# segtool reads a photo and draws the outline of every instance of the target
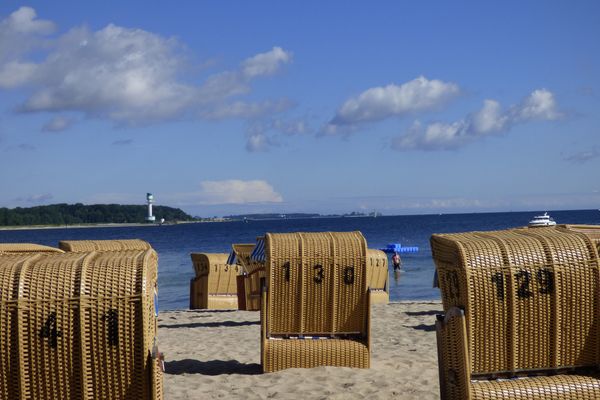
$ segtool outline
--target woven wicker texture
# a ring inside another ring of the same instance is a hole
[[[359,232],[328,233],[267,234],[265,239],[266,261],[266,284],[268,291],[263,297],[261,308],[261,323],[263,334],[262,361],[264,372],[271,372],[283,368],[305,368],[320,365],[343,366],[369,368],[369,306],[367,292],[366,241]]]
[[[157,330],[154,305],[154,292],[157,279],[157,256],[153,250],[136,251],[46,254],[0,255],[0,399],[162,399],[162,374],[156,361],[151,356]]]
[[[233,244],[232,249],[236,256],[237,264],[241,266],[245,272],[249,272],[246,269],[250,262],[250,257],[253,250],[256,244]]]
[[[451,323],[442,330],[438,323],[438,339],[444,344],[440,346],[440,375],[453,375],[454,382],[463,378],[458,373],[464,363],[471,378],[498,375],[510,377],[515,375],[542,374],[563,369],[579,369],[597,366],[600,360],[598,330],[600,326],[600,272],[597,248],[586,234],[558,227],[441,235],[432,235],[432,251],[437,267],[444,308],[447,312],[455,306],[465,310],[465,333],[444,335],[444,331],[452,330]],[[570,381],[561,374],[548,379],[532,380],[526,379],[499,381],[497,385],[477,384],[472,386],[472,398],[483,399],[510,398],[600,398],[600,393],[587,384],[578,389],[568,389],[577,379]],[[506,397],[485,397],[486,388],[496,388],[498,393],[505,393]],[[468,337],[465,350],[457,350],[462,344],[461,336]],[[450,399],[471,398],[447,392]],[[555,379],[558,389],[548,383]],[[556,396],[560,391],[566,393],[566,397]],[[572,396],[581,392],[583,397]]]
[[[0,243],[0,253],[63,253],[63,251],[57,248],[35,244],[27,243]]]
[[[472,383],[472,398],[476,400],[489,400],[512,399],[519,400],[542,399],[569,400],[595,400],[600,398],[600,381],[597,376],[575,375],[558,375],[556,376],[544,376],[495,381],[477,381]]]
[[[388,259],[386,254],[380,250],[368,249],[367,252],[367,277],[368,287],[373,291],[371,294],[371,300],[372,304],[385,304],[389,303],[388,282],[389,271],[388,270]]]
[[[600,245],[600,225],[575,225],[568,224],[564,225],[559,225],[560,228],[564,228],[571,231],[580,232],[585,234],[589,237],[598,245]]]
[[[238,262],[242,266],[244,273],[244,278],[240,280],[240,285],[238,291],[238,307],[241,302],[244,308],[238,308],[248,311],[256,311],[260,310],[261,292],[260,282],[265,276],[265,268],[264,264],[250,259],[251,254],[256,244],[233,244],[232,247]],[[243,299],[240,301],[239,294],[243,295]]]
[[[322,366],[369,368],[369,350],[366,343],[360,341],[340,339],[321,339],[317,340],[305,339],[288,339],[286,340],[271,340],[265,348],[265,352],[264,356],[266,363],[270,368],[264,372],[272,372],[290,368],[312,368]]]
[[[266,274],[264,264],[253,262],[249,265],[253,271],[245,275],[245,293],[246,311],[259,311],[261,302],[261,281],[265,278]]]
[[[439,318],[436,322],[436,328],[438,348],[438,360],[439,374],[441,398],[455,400],[471,399],[470,386],[470,372],[466,324],[463,311],[455,306],[447,310],[444,320]]]
[[[191,257],[196,276],[191,282],[190,307],[200,309],[238,309],[236,276],[241,272],[241,266],[227,264],[228,254],[224,253],[192,253]]]
[[[146,250],[151,249],[151,246],[145,241],[137,239],[125,239],[121,240],[83,240],[61,241],[59,243],[59,248],[68,252],[79,252],[102,251],[138,250]]]

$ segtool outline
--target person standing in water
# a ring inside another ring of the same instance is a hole
[[[396,251],[392,257],[392,260],[394,271],[399,270],[401,266],[401,260],[399,255]]]

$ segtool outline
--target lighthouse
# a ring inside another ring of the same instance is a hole
[[[153,216],[152,211],[152,205],[154,201],[154,198],[152,193],[147,193],[147,196],[148,213],[146,218],[145,218],[147,222],[155,222],[155,216]]]

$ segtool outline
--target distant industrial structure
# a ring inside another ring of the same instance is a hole
[[[147,222],[155,222],[155,216],[153,216],[152,209],[152,205],[154,201],[154,198],[152,193],[147,193],[146,199],[147,197],[148,213],[146,218],[145,218]]]

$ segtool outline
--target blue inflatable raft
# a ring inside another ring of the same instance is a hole
[[[384,248],[379,249],[383,251],[386,253],[396,253],[394,252],[403,253],[415,253],[419,251],[419,247],[417,246],[403,246],[399,243],[392,243],[388,245]]]

